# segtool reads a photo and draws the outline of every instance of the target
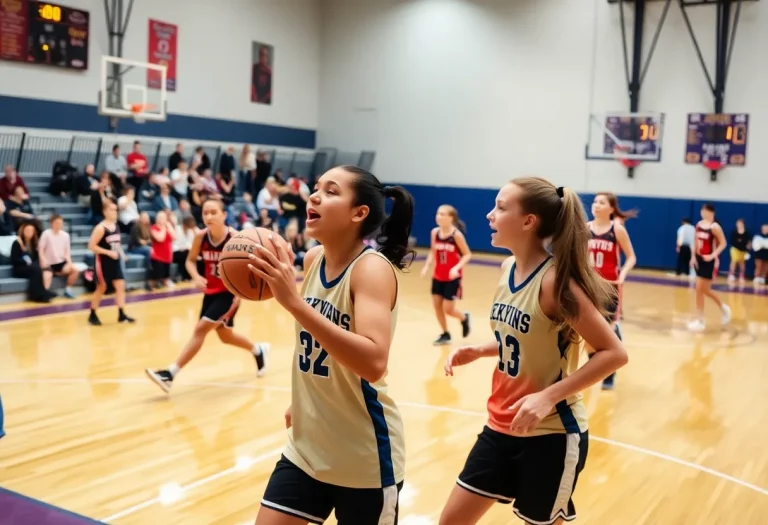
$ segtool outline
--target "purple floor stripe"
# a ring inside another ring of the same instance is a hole
[[[5,489],[0,488],[0,525],[104,525],[100,522],[71,512]]]
[[[12,310],[0,312],[0,322],[41,316],[51,314],[82,311],[90,308],[90,300],[73,302],[36,308]],[[136,303],[165,298],[186,296],[201,293],[197,290],[192,288],[181,289],[150,293],[152,292],[135,293],[127,295],[127,303]],[[681,279],[648,276],[642,275],[630,275],[627,280],[631,282],[686,288],[690,286],[687,278]],[[755,289],[751,285],[743,288],[729,288],[728,284],[715,283],[712,288],[717,291],[735,293],[756,294]],[[475,259],[469,262],[472,265],[490,267],[497,267],[501,264],[499,260]],[[101,307],[116,305],[114,297],[108,297],[102,300]],[[420,261],[426,260],[426,256],[417,256],[415,260]],[[297,281],[302,279],[298,276]]]

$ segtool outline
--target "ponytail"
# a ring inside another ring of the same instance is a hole
[[[559,306],[556,320],[561,323],[560,329],[565,337],[573,343],[579,339],[572,327],[565,323],[575,321],[580,314],[577,300],[570,288],[571,280],[586,294],[589,299],[602,313],[606,315],[605,306],[616,293],[615,289],[599,276],[589,265],[588,252],[588,243],[591,236],[587,224],[587,217],[580,198],[577,193],[567,188],[558,189],[562,194],[560,210],[555,221],[552,239],[552,252],[555,262],[555,303]]]
[[[613,209],[612,218],[618,218],[624,220],[632,219],[637,217],[639,213],[636,209],[626,210],[619,209],[618,198],[614,193],[610,192],[601,192],[596,194],[596,196],[602,195],[607,199],[609,204]]]
[[[379,250],[393,265],[402,270],[411,264],[416,253],[408,248],[414,212],[414,200],[410,193],[401,186],[385,186],[382,191],[384,197],[393,199],[393,206],[390,214],[383,223],[376,239],[379,246]],[[410,260],[404,260],[410,256]]]

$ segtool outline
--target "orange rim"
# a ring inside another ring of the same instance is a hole
[[[157,106],[153,104],[147,104],[135,103],[137,104],[132,104],[130,109],[132,113],[137,114],[144,113],[153,110],[157,108]]]

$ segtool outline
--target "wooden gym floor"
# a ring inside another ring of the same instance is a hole
[[[222,345],[213,335],[195,361],[181,373],[170,397],[144,378],[143,368],[165,366],[173,360],[197,320],[200,295],[187,295],[129,304],[136,326],[115,325],[116,309],[107,307],[102,314],[103,328],[89,327],[84,310],[0,323],[0,391],[6,412],[6,437],[0,440],[0,486],[104,522],[120,525],[143,524],[239,525],[253,522],[265,484],[286,439],[282,416],[288,404],[294,321],[274,302],[244,304],[236,320],[236,329],[272,345],[270,372],[256,380],[253,359],[245,353]],[[720,331],[713,306],[707,305],[710,328],[699,336],[685,331],[693,299],[692,292],[678,281],[658,279],[662,284],[632,281],[625,286],[624,337],[631,356],[629,367],[619,372],[614,392],[589,391],[585,394],[590,417],[590,455],[574,496],[579,523],[598,525],[694,525],[759,524],[768,521],[768,409],[768,298],[750,293],[727,293],[734,320],[730,328]],[[390,386],[404,416],[408,451],[406,484],[401,497],[401,525],[434,525],[477,433],[482,429],[494,360],[488,359],[459,370],[453,379],[444,378],[443,362],[450,349],[431,346],[438,331],[431,309],[428,280],[419,277],[421,261],[401,281],[401,305],[397,333],[390,359]],[[487,314],[499,271],[495,265],[470,265],[461,306],[473,313],[474,327],[468,343],[489,340]],[[509,506],[496,505],[481,524],[518,523]]]

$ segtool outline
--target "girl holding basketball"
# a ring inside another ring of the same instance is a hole
[[[116,222],[118,214],[117,205],[111,201],[105,201],[103,212],[104,219],[95,226],[90,237],[88,249],[95,254],[95,271],[97,279],[97,286],[92,296],[90,313],[88,321],[91,325],[98,326],[102,324],[97,314],[101,299],[106,291],[110,281],[115,289],[115,301],[118,307],[118,323],[132,323],[136,321],[124,312],[125,304],[125,279],[120,259],[126,259],[121,243],[121,234]]]
[[[588,251],[589,230],[579,195],[540,178],[528,177],[513,180],[500,190],[489,216],[492,246],[508,249],[514,256],[504,261],[490,316],[494,339],[489,343],[458,348],[451,353],[445,364],[446,375],[454,375],[455,369],[483,357],[496,359],[488,408],[489,418],[468,458],[439,520],[440,525],[475,525],[495,502],[513,503],[513,512],[526,523],[554,525],[575,519],[575,511],[571,496],[587,457],[588,437],[586,410],[580,393],[627,363],[626,351],[603,317],[603,309],[614,289],[589,268]],[[596,350],[594,357],[578,369],[580,339]],[[551,239],[551,254],[546,245]]]
[[[266,354],[268,350],[268,344],[262,343],[253,344],[248,338],[233,331],[234,320],[240,301],[224,285],[218,272],[218,261],[224,247],[235,231],[226,225],[226,213],[224,203],[218,199],[208,199],[202,205],[202,216],[205,227],[195,236],[185,264],[186,269],[196,286],[204,292],[200,318],[195,327],[191,337],[174,363],[166,369],[155,370],[145,369],[147,376],[165,392],[169,392],[177,373],[192,360],[200,350],[208,334],[214,329],[222,342],[250,352],[254,356],[257,366],[257,375],[262,376],[266,370]],[[202,256],[204,267],[204,276],[198,273],[197,262],[198,256]]]
[[[615,288],[616,292],[605,306],[607,313],[606,318],[619,339],[623,339],[619,325],[622,287],[627,276],[636,263],[636,256],[630,239],[624,224],[626,220],[636,216],[637,212],[633,210],[627,211],[621,210],[618,205],[618,200],[615,194],[607,192],[596,193],[592,206],[593,220],[587,223],[591,237],[588,242],[589,263],[602,278]],[[614,385],[615,374],[611,374],[603,381],[602,388],[608,390],[613,389]],[[623,251],[626,261],[621,265],[621,255]],[[595,354],[592,349],[588,348],[588,353],[590,357]]]
[[[374,175],[353,165],[330,169],[318,181],[307,203],[306,234],[322,244],[309,250],[304,259],[305,277],[300,294],[297,290],[291,257],[283,243],[276,243],[277,255],[261,247],[251,258],[251,271],[268,284],[276,299],[296,320],[296,342],[292,370],[292,403],[285,415],[289,441],[268,483],[255,524],[259,525],[294,525],[324,522],[334,509],[339,525],[371,525],[396,523],[399,493],[403,483],[405,452],[402,420],[397,406],[387,392],[386,377],[391,344],[397,317],[398,293],[397,271],[410,265],[408,243],[413,215],[413,197],[401,187],[384,187]],[[362,242],[379,229],[377,251]],[[385,216],[385,200],[393,199],[391,215]]]
[[[438,208],[436,216],[437,227],[432,230],[430,251],[421,273],[422,277],[426,276],[432,263],[435,262],[431,292],[433,305],[437,319],[442,331],[440,336],[434,341],[434,345],[446,345],[451,343],[451,336],[447,327],[446,316],[454,317],[462,322],[462,336],[467,337],[470,331],[469,313],[459,311],[456,307],[456,300],[461,298],[462,269],[471,260],[472,254],[464,237],[465,225],[459,218],[457,210],[453,206],[443,205]]]

